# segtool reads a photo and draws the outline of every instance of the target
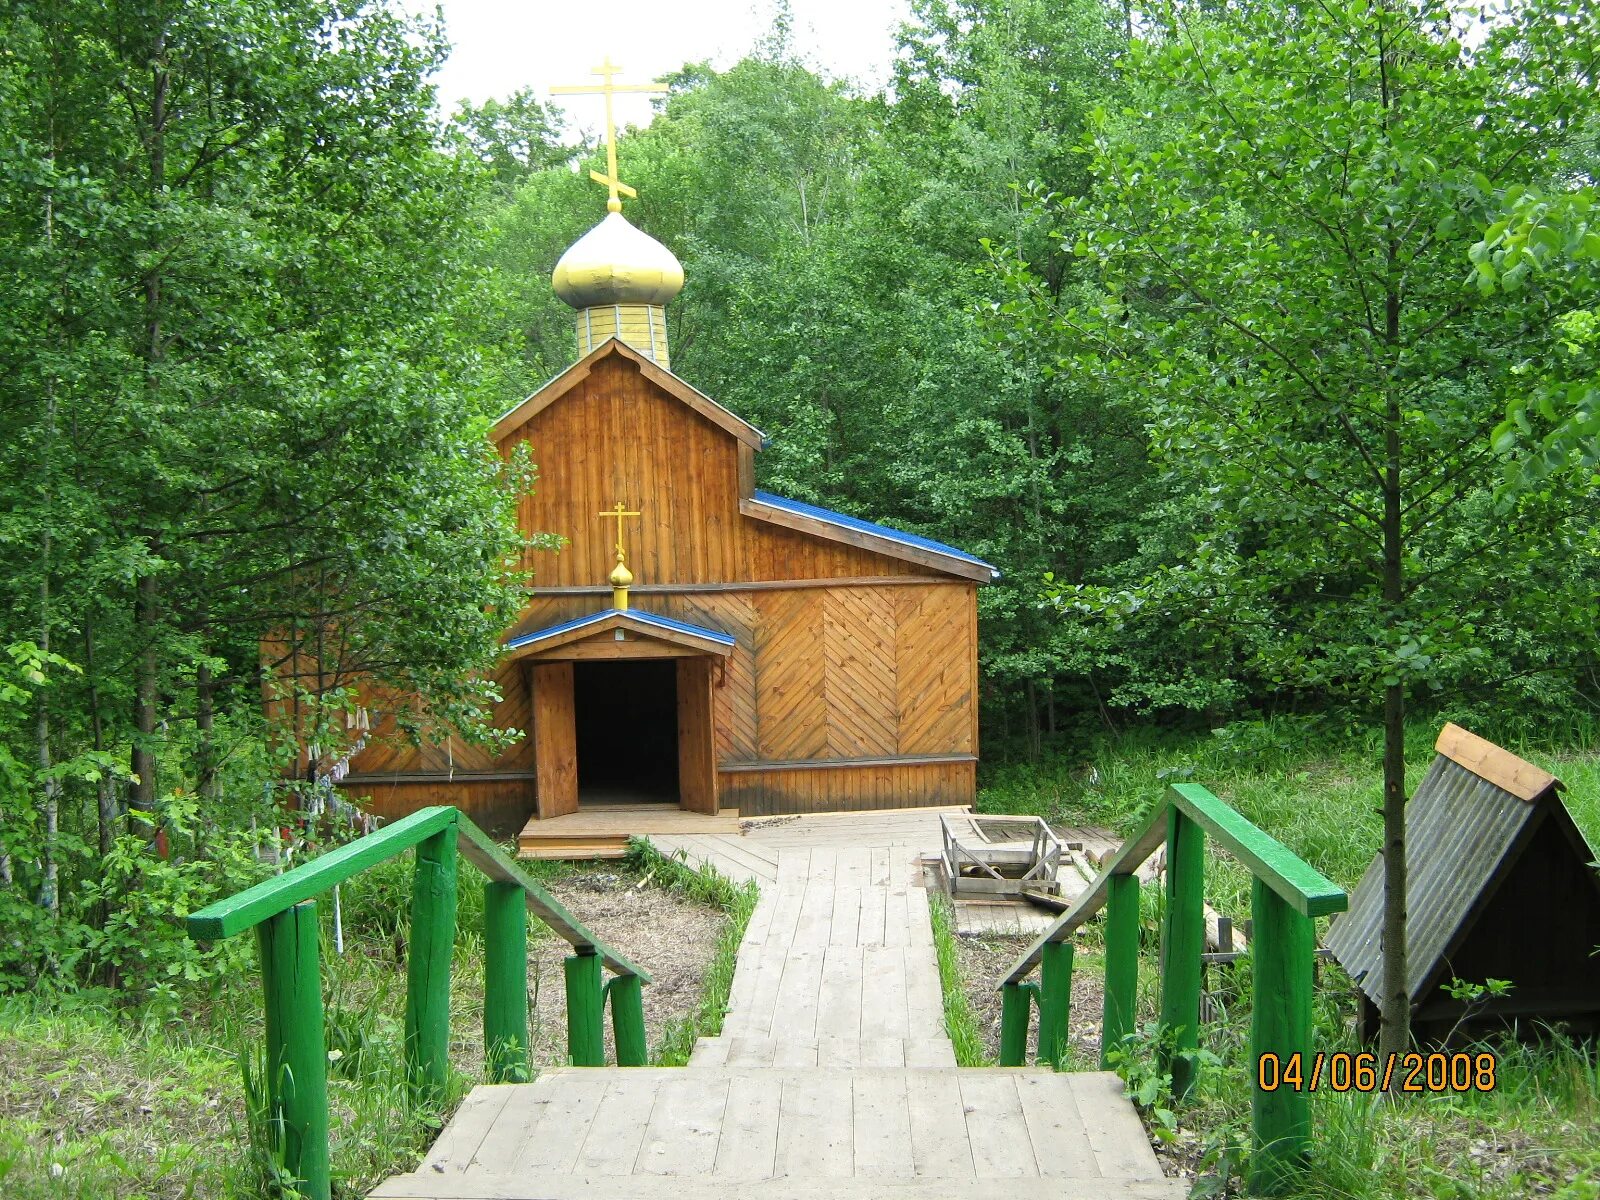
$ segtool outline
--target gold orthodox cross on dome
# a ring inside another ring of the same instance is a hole
[[[623,69],[611,63],[608,54],[602,64],[590,72],[603,78],[600,86],[555,86],[550,89],[551,95],[603,95],[605,99],[605,134],[608,170],[605,176],[591,169],[590,178],[608,188],[609,196],[607,204],[608,211],[617,213],[621,211],[620,195],[636,198],[636,191],[620,181],[618,171],[613,96],[620,93],[665,95],[668,89],[653,85],[615,84],[612,78]]]
[[[612,509],[603,511],[596,515],[604,519],[616,519],[616,564],[611,573],[608,580],[613,588],[613,608],[625,611],[628,607],[628,588],[635,578],[626,566],[623,524],[624,518],[641,516],[641,512],[627,510],[622,502],[618,501]]]

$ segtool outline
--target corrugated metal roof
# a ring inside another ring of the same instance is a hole
[[[1524,801],[1442,754],[1436,757],[1407,807],[1406,857],[1408,872],[1407,962],[1408,990],[1413,1002],[1451,946],[1478,899],[1494,878],[1520,836],[1551,799],[1549,795],[1537,802]],[[1348,912],[1333,922],[1325,942],[1345,970],[1375,1003],[1380,1000],[1382,979],[1383,858],[1378,854],[1351,896]]]
[[[736,645],[736,639],[727,633],[685,623],[637,609],[622,610],[611,608],[518,636],[506,643],[506,649],[517,649],[565,633],[599,623],[612,616],[632,619],[644,625],[708,640],[730,647]]]
[[[771,506],[847,528],[881,537],[906,545],[945,555],[989,570],[997,580],[1001,573],[990,564],[972,555],[943,543],[814,505],[755,489],[753,499]]]

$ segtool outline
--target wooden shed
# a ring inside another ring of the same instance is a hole
[[[504,696],[494,720],[529,736],[499,757],[463,746],[413,748],[379,736],[354,760],[340,786],[388,817],[443,801],[499,826],[557,817],[594,805],[654,803],[695,813],[756,815],[971,803],[978,745],[977,586],[998,574],[990,565],[948,545],[756,489],[755,464],[764,434],[668,370],[661,306],[674,290],[661,247],[614,213],[569,252],[556,274],[558,290],[578,311],[579,361],[506,413],[492,430],[502,454],[528,442],[539,467],[539,484],[519,509],[523,529],[560,534],[568,545],[532,560],[537,583],[508,635],[497,678]]]
[[[1473,1034],[1514,1022],[1531,1031],[1539,1025],[1563,1023],[1580,1032],[1595,1032],[1600,1008],[1600,882],[1594,854],[1560,798],[1561,781],[1490,742],[1449,723],[1437,740],[1437,756],[1407,807],[1408,921],[1408,986],[1417,1041],[1437,1044],[1457,1029]],[[1383,967],[1381,936],[1384,887],[1382,856],[1376,857],[1351,897],[1349,911],[1332,924],[1326,944],[1360,989],[1362,1034],[1376,1036]],[[1456,979],[1475,985],[1497,978],[1512,983],[1508,994],[1474,1003],[1470,1012],[1444,989]]]

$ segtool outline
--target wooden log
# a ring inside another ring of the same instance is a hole
[[[257,926],[265,1005],[266,1085],[270,1118],[281,1126],[286,1167],[296,1177],[300,1191],[313,1200],[330,1200],[328,1129],[327,1066],[320,976],[317,909],[314,901],[307,901],[271,915]]]
[[[568,1050],[573,1066],[604,1066],[603,1018],[604,1014],[604,997],[601,959],[595,954],[578,954],[564,959],[567,1010]]]
[[[1308,1073],[1311,1068],[1312,991],[1315,936],[1312,920],[1299,913],[1258,878],[1253,883],[1254,980],[1250,1062],[1259,1065],[1263,1055],[1276,1055],[1280,1070],[1296,1055]],[[1249,1165],[1249,1190],[1255,1195],[1282,1195],[1293,1191],[1309,1156],[1311,1126],[1308,1090],[1283,1085],[1279,1079],[1273,1091],[1262,1090],[1259,1066],[1252,1084],[1252,1137],[1254,1148]]]
[[[642,1067],[648,1065],[648,1053],[642,1001],[642,983],[638,976],[616,976],[605,986],[611,1005],[612,1024],[617,1063],[618,1067]]]
[[[1021,893],[1022,898],[1038,907],[1058,913],[1067,911],[1071,906],[1071,902],[1058,895],[1052,895],[1040,890],[1035,886],[1024,887]]]
[[[1102,1069],[1110,1069],[1109,1052],[1121,1046],[1124,1039],[1135,1031],[1138,972],[1140,899],[1140,883],[1137,874],[1110,876],[1108,884],[1105,936],[1106,949],[1101,1063]]]
[[[450,967],[454,943],[457,897],[456,829],[452,826],[418,844],[412,890],[411,937],[407,965],[407,1004],[405,1020],[405,1049],[409,1078],[418,1093],[431,1102],[443,1096],[448,1071]]]
[[[1205,931],[1203,893],[1205,835],[1201,826],[1175,805],[1169,812],[1167,855],[1166,906],[1161,984],[1161,1025],[1175,1036],[1170,1056],[1164,1065],[1172,1074],[1174,1098],[1185,1100],[1193,1089],[1197,1064],[1199,1009]]]
[[[1042,959],[1039,992],[1040,1028],[1038,1038],[1038,1063],[1060,1068],[1066,1056],[1069,1044],[1068,1022],[1070,1011],[1072,972],[1074,947],[1071,941],[1046,945]]]
[[[529,1082],[527,964],[527,902],[522,888],[516,883],[491,880],[485,884],[485,991],[483,1020],[487,1078],[489,1083],[522,1083]]]

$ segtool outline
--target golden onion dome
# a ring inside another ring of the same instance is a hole
[[[633,226],[620,213],[612,212],[567,250],[554,269],[552,280],[557,296],[575,309],[612,305],[664,305],[678,294],[684,283],[684,270],[675,256],[660,242]]]

